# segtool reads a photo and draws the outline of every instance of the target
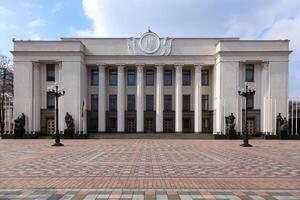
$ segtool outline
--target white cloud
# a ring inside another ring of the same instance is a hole
[[[24,10],[27,15],[31,15],[32,14],[31,9],[31,3],[27,1],[23,1],[25,2],[22,2],[21,6],[22,6]]]
[[[9,23],[1,23],[0,21],[0,30],[7,31],[12,31],[17,29],[17,26],[13,24]]]
[[[28,27],[33,28],[37,28],[37,27],[45,25],[45,20],[43,20],[39,18],[37,19],[36,19],[32,21],[31,20],[28,24]]]
[[[58,1],[60,2],[56,2],[53,7],[52,10],[53,13],[57,13],[61,11],[62,5],[63,5],[62,2]]]
[[[241,38],[254,39],[259,38],[264,31],[268,29],[275,24],[278,20],[292,17],[296,12],[297,14],[300,7],[298,0],[273,0],[271,4],[269,1],[259,1],[258,5],[247,11],[235,14],[232,15],[224,24],[227,28],[226,36],[230,36],[233,35],[243,37]]]
[[[84,13],[92,22],[92,26],[90,29],[78,30],[74,30],[77,35],[80,36],[91,36],[89,37],[96,36],[108,36],[107,32],[106,31],[106,26],[105,21],[110,21],[104,19],[102,14],[104,6],[103,8],[102,4],[105,2],[102,0],[99,1],[95,0],[83,0],[82,2]]]
[[[274,22],[272,26],[264,33],[262,38],[267,39],[289,39],[290,41],[290,49],[294,51],[293,52],[290,56],[290,69],[289,67],[290,80],[289,85],[290,83],[290,96],[300,96],[300,87],[299,89],[300,81],[300,68],[299,70],[300,62],[299,56],[300,50],[300,37],[299,39],[300,33],[300,14],[299,14],[294,17],[290,18],[286,18],[280,19]]]
[[[15,14],[15,12],[2,6],[0,6],[0,16],[11,16]]]
[[[39,34],[36,33],[32,35],[30,39],[31,40],[41,40],[41,38]]]

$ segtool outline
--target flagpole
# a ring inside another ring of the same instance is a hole
[[[298,122],[297,124],[298,120],[298,99],[296,96],[296,130],[295,135],[299,134],[298,133]]]
[[[276,130],[277,126],[276,115],[277,109],[276,104],[277,102],[275,98],[274,101],[274,124],[275,130],[274,128],[274,133],[276,136]]]
[[[9,134],[11,134],[11,120],[12,116],[11,103],[9,98]]]
[[[291,114],[292,112],[291,116],[292,114],[291,119],[291,134],[294,135],[294,131],[293,126],[294,125],[293,122],[294,121],[293,118],[294,118],[293,111],[293,96],[291,99],[292,106],[291,104]]]
[[[224,97],[223,104],[223,109],[224,107],[223,112],[224,112],[223,115],[223,123],[224,121],[223,126],[224,132],[223,133],[225,136],[226,132],[226,126],[225,122],[226,124],[225,117],[225,106],[226,104],[225,99]]]

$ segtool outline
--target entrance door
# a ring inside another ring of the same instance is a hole
[[[164,119],[164,132],[167,133],[172,133],[173,131],[173,126],[172,119]]]
[[[55,128],[54,119],[47,119],[47,135],[51,135],[54,134],[55,130]]]
[[[135,132],[136,128],[136,124],[135,119],[128,119],[128,125],[127,123],[128,127],[128,133],[132,133]]]
[[[152,119],[146,119],[145,122],[145,132],[148,133],[153,133],[154,131],[154,120]]]
[[[252,119],[248,119],[247,122],[247,126],[246,124],[247,131],[249,135],[250,136],[254,135],[254,120]]]

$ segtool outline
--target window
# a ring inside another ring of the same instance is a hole
[[[55,105],[55,97],[50,95],[47,93],[47,108],[50,109],[54,109]]]
[[[186,112],[190,111],[190,95],[183,95],[183,111],[187,111]]]
[[[117,70],[109,70],[109,85],[114,86],[118,85],[117,84]]]
[[[167,86],[171,86],[172,84],[172,70],[164,70],[164,85]]]
[[[96,94],[92,94],[91,97],[91,111],[98,111],[98,95]]]
[[[191,129],[191,120],[188,118],[184,118],[183,121],[183,129]]]
[[[55,64],[48,64],[46,65],[47,71],[47,81],[55,81]]]
[[[247,106],[246,104],[247,108],[248,109],[253,109],[254,107],[254,95],[249,95],[247,99]]]
[[[127,73],[127,84],[130,86],[134,86],[136,83],[136,71],[134,70],[128,70]]]
[[[183,85],[185,86],[189,86],[190,84],[190,70],[183,70]]]
[[[164,95],[164,111],[172,111],[172,95]]]
[[[203,87],[204,86],[208,86],[209,84],[209,71],[207,70],[202,70],[201,73],[201,78]]]
[[[209,123],[209,119],[207,118],[203,118],[202,121],[202,126],[204,130],[208,130],[210,128]]]
[[[127,110],[130,111],[135,111],[135,95],[128,95],[127,100]]]
[[[248,82],[254,82],[254,64],[246,64],[246,71],[245,75],[246,73],[245,81]]]
[[[117,95],[109,95],[109,111],[116,111],[117,109]]]
[[[209,104],[208,99],[208,95],[202,95],[202,110],[209,110]]]
[[[152,70],[146,70],[146,84],[147,86],[151,86],[154,85],[154,71]]]
[[[99,81],[99,76],[98,69],[92,69],[91,72],[91,85],[94,86],[98,85]]]
[[[152,95],[146,95],[146,111],[153,111],[154,109],[154,96]]]

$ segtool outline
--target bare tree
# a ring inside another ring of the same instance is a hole
[[[0,109],[0,121],[1,135],[3,135],[4,131],[4,127],[5,107],[5,98],[12,98],[13,96],[13,63],[8,57],[0,55],[0,91],[1,93],[0,98],[1,102]]]

